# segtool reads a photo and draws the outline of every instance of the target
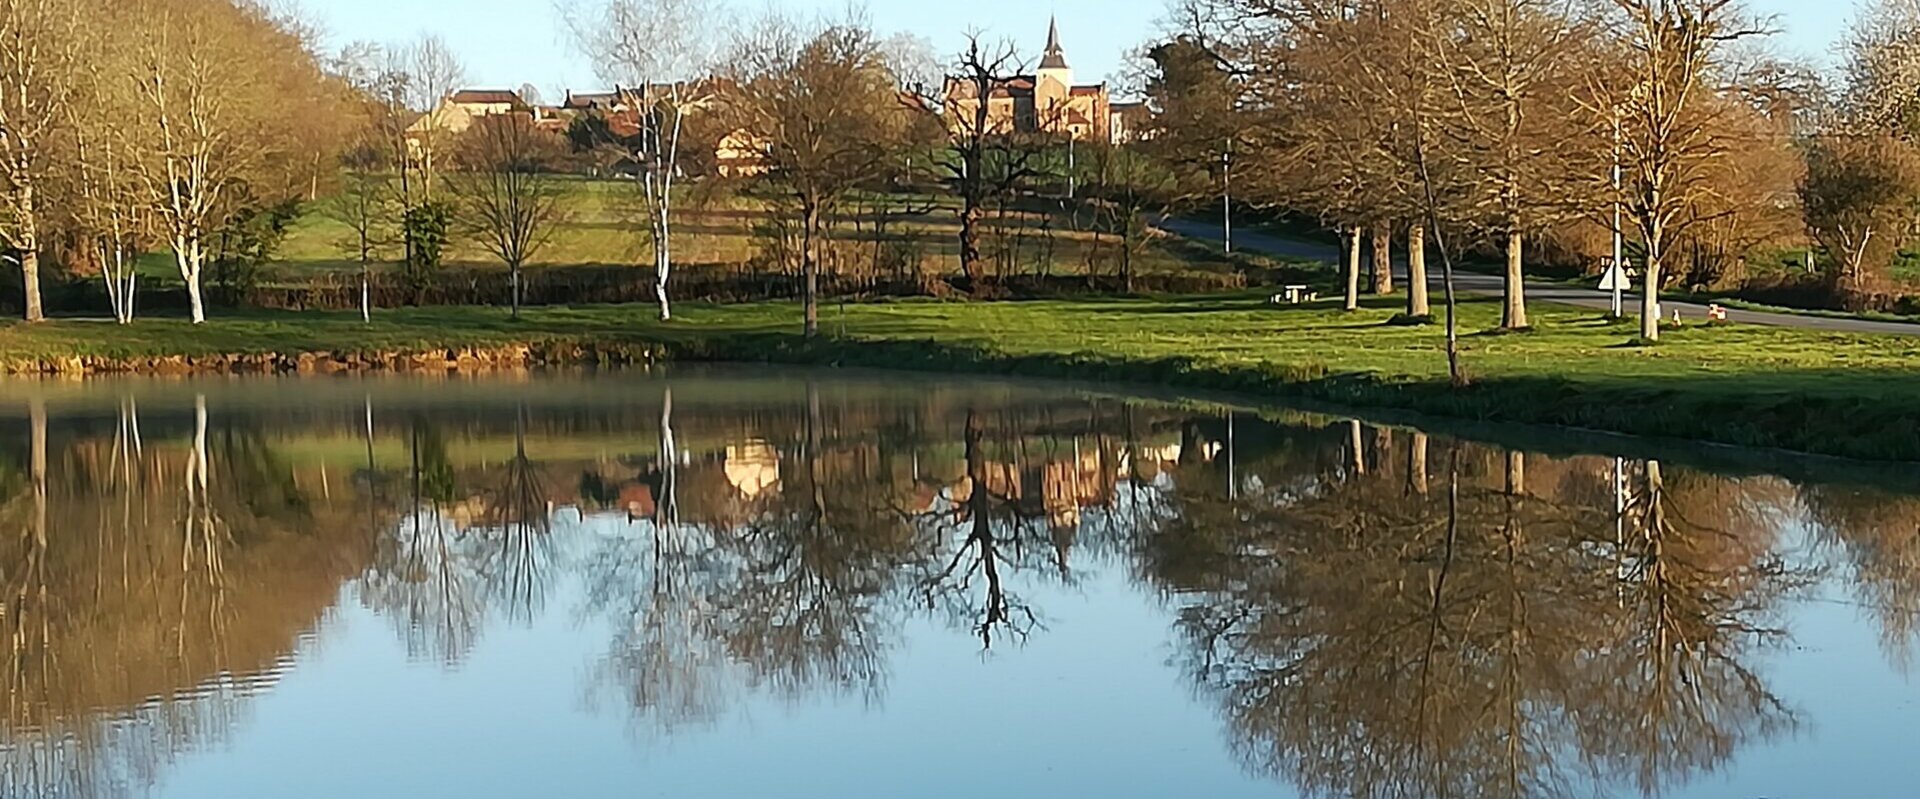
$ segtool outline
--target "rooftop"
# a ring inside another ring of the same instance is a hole
[[[1039,66],[1040,70],[1067,70],[1071,68],[1065,57],[1063,48],[1060,42],[1057,25],[1057,19],[1050,20],[1048,41],[1043,58]]]
[[[506,104],[516,106],[523,106],[527,104],[516,92],[508,90],[465,89],[454,92],[449,98],[450,102],[460,104]]]

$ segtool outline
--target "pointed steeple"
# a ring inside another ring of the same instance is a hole
[[[1066,70],[1070,68],[1064,54],[1064,50],[1060,42],[1057,25],[1057,18],[1050,18],[1048,40],[1044,55],[1039,67],[1043,70]]]

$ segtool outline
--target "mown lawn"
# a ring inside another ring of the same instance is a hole
[[[494,307],[385,310],[368,326],[351,313],[250,313],[223,316],[197,329],[179,320],[149,319],[124,328],[102,322],[68,320],[0,328],[0,360],[27,363],[65,358],[136,359],[156,356],[309,351],[391,352],[543,341],[661,344],[674,358],[756,360],[1123,379],[1414,410],[1472,419],[1544,423],[1875,458],[1920,458],[1920,337],[1856,335],[1745,326],[1672,328],[1657,347],[1631,346],[1632,324],[1608,322],[1593,311],[1542,305],[1534,310],[1536,331],[1496,335],[1497,303],[1478,299],[1463,305],[1464,358],[1474,384],[1463,391],[1447,385],[1442,328],[1389,326],[1398,302],[1385,297],[1350,315],[1331,304],[1281,308],[1255,295],[982,303],[919,301],[825,306],[821,342],[800,342],[800,309],[792,303],[682,307],[675,323],[659,323],[644,305],[530,309],[519,323]]]
[[[650,266],[652,247],[638,190],[631,181],[564,177],[563,216],[550,240],[531,261],[530,266]],[[1115,236],[1091,233],[1095,220],[1089,210],[1057,208],[1036,200],[993,220],[998,232],[988,235],[987,254],[1001,274],[1110,272],[1117,257]],[[765,199],[695,182],[682,188],[674,211],[674,262],[687,269],[738,269],[760,257],[772,234],[769,225],[779,214]],[[871,241],[876,219],[886,215],[886,237],[910,243],[928,271],[958,273],[959,204],[955,197],[903,194],[861,194],[841,204],[836,236],[849,241]],[[306,204],[275,252],[270,278],[290,280],[319,271],[359,270],[352,230],[329,214],[327,199]],[[1195,259],[1192,253],[1152,245],[1135,266],[1140,274],[1198,269],[1230,270],[1232,259]],[[446,267],[503,268],[474,232],[455,227],[445,255]],[[142,261],[145,275],[164,282],[178,281],[169,255],[159,252]],[[378,254],[385,270],[401,257],[397,246],[384,247]]]

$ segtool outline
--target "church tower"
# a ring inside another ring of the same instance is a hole
[[[1034,93],[1035,107],[1042,128],[1051,128],[1058,125],[1056,118],[1062,114],[1069,101],[1073,84],[1073,71],[1066,58],[1059,38],[1057,20],[1050,20],[1048,42],[1042,59],[1036,72]]]
[[[1060,41],[1056,18],[1050,21],[1047,45],[1038,69],[1038,77],[1050,77],[1069,88],[1073,85],[1073,71],[1066,58]]]

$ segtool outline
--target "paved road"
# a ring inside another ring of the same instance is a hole
[[[1920,324],[1730,309],[1727,314],[1733,322],[1838,332],[1920,335]],[[1338,265],[1343,255],[1338,246],[1255,232],[1235,231],[1234,242],[1237,248],[1283,257],[1315,260]],[[1562,284],[1528,281],[1526,288],[1528,299],[1606,310],[1612,306],[1610,294],[1596,289]],[[1503,277],[1484,273],[1455,271],[1456,291],[1481,295],[1499,295],[1503,290]],[[1178,235],[1215,241],[1222,239],[1220,225],[1166,217],[1156,224],[1162,229]],[[1700,304],[1668,300],[1662,303],[1669,315],[1676,307],[1686,319],[1699,320],[1706,317],[1707,307]],[[1439,263],[1429,260],[1435,302],[1439,302],[1441,277]],[[1628,314],[1637,315],[1638,297],[1630,293],[1625,299]],[[1396,265],[1396,274],[1405,281],[1404,264]]]

